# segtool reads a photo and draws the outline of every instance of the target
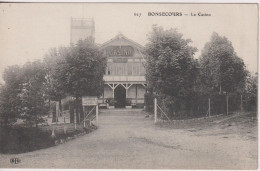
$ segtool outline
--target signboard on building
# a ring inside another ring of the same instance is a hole
[[[85,106],[94,106],[98,104],[98,98],[95,96],[86,96],[82,97],[82,105]]]
[[[134,49],[132,48],[134,47],[128,46],[108,46],[105,51],[106,51],[106,55],[110,56],[108,57],[124,56],[133,56]]]
[[[122,58],[118,57],[120,58],[114,58],[113,61],[115,63],[127,63],[128,59],[126,58]]]

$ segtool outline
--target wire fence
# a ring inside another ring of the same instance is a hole
[[[170,99],[157,97],[158,109],[160,110],[157,110],[159,118],[164,119],[188,119],[196,118],[208,116],[213,116],[223,114],[231,114],[238,111],[256,111],[257,106],[255,101],[249,101],[246,95],[241,94],[237,93],[231,94],[216,94],[209,96],[204,95],[196,96],[188,97],[190,98],[184,100],[180,99]],[[154,96],[150,95],[146,95],[145,98],[146,111],[152,113],[154,112]]]

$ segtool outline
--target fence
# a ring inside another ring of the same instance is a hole
[[[81,116],[79,112],[79,123],[73,122],[75,123],[65,123],[65,119],[64,118],[64,123],[59,123],[57,122],[53,124],[49,125],[43,125],[39,127],[43,132],[48,132],[52,134],[52,136],[60,136],[72,134],[76,132],[82,132],[86,131],[90,127],[94,125],[92,120],[96,120],[95,125],[96,126],[98,126],[98,106],[91,106],[91,108],[87,107],[84,109],[84,113],[82,117]],[[74,110],[73,117],[73,121],[76,121],[76,114]],[[63,113],[68,113],[68,111],[63,111]]]
[[[157,109],[157,113],[159,118],[164,119],[169,119],[169,120],[173,119],[177,120],[182,119],[189,119],[203,117],[208,116],[213,116],[223,114],[232,114],[233,112],[242,111],[246,110],[247,102],[246,97],[238,93],[234,94],[227,94],[229,95],[221,94],[217,94],[210,96],[194,96],[185,101],[182,101],[178,99],[174,101],[168,102],[171,101],[167,99],[157,98],[156,103],[157,101],[157,106],[153,105],[148,107],[146,107],[146,111],[153,113],[155,110],[155,106]]]
[[[83,124],[78,124],[75,128],[75,124],[71,123],[67,123],[63,124],[55,124],[43,126],[40,126],[39,129],[40,129],[44,132],[53,132],[54,130],[55,134],[72,133],[76,130],[80,131],[84,131],[84,127]]]

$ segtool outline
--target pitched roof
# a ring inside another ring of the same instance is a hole
[[[108,45],[116,41],[122,41],[122,42],[124,41],[128,42],[134,46],[139,49],[143,49],[145,47],[141,45],[130,39],[129,39],[122,34],[120,32],[118,35],[106,42],[100,45],[102,46],[99,47],[104,48],[108,46]]]

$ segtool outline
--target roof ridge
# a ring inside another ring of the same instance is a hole
[[[100,45],[102,46],[99,47],[102,47],[111,42],[114,40],[118,39],[122,39],[123,38],[128,41],[132,43],[138,47],[142,49],[143,48],[145,47],[136,42],[128,38],[123,34],[122,33],[118,33],[115,37],[107,41]]]

